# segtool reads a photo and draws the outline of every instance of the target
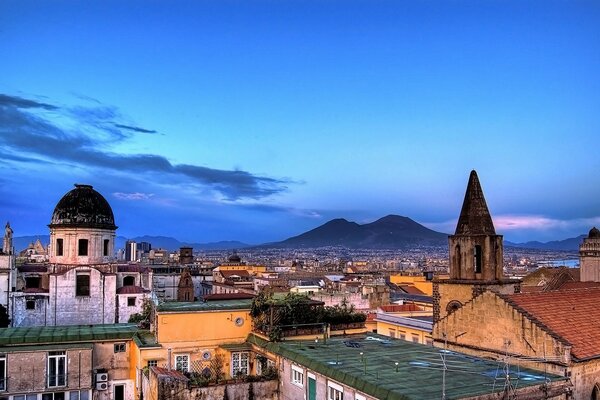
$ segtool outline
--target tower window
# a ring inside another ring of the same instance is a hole
[[[29,310],[35,310],[35,300],[27,300],[26,303],[26,309]]]
[[[123,286],[134,286],[135,284],[135,277],[131,276],[125,276],[123,279]]]
[[[63,240],[62,238],[58,238],[57,240],[56,238],[56,256],[63,256]]]
[[[78,242],[78,255],[81,256],[87,256],[88,254],[88,239],[79,239]]]
[[[76,296],[89,296],[90,294],[90,275],[88,274],[77,274],[76,277]]]
[[[103,256],[109,256],[109,241],[108,239],[104,239],[103,244]]]
[[[482,271],[482,249],[480,245],[476,245],[474,248],[474,261],[475,273],[481,273]]]

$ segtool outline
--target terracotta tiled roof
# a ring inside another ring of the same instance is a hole
[[[411,303],[407,304],[398,305],[394,304],[388,305],[383,305],[379,307],[382,311],[387,312],[400,312],[419,311],[423,311],[423,308]]]
[[[227,270],[223,271],[220,271],[223,277],[228,278],[232,276],[248,277],[250,276],[247,270]]]
[[[600,357],[600,287],[552,291],[536,293],[525,293],[503,296],[513,305],[529,314],[528,318],[537,320],[565,341],[572,345],[571,354],[577,359]]]
[[[149,291],[139,286],[125,286],[121,287],[116,290],[116,294],[134,294],[149,293]]]
[[[168,370],[167,368],[163,368],[155,366],[152,366],[151,369],[156,375],[163,377],[167,377],[183,381],[189,381],[189,380],[183,373],[179,371],[174,369]]]

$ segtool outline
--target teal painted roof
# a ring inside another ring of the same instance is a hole
[[[157,307],[157,312],[183,312],[206,311],[233,310],[240,310],[238,309],[250,310],[252,302],[252,299],[235,299],[233,300],[228,300],[210,301],[204,302],[200,301],[194,302],[164,302]]]
[[[110,340],[123,340],[132,338],[139,328],[134,324],[112,324],[110,325],[84,325],[62,326],[28,327],[4,328],[0,329],[0,346],[4,347],[9,346],[38,345],[61,343],[88,342]]]
[[[329,338],[326,343],[320,337],[317,343],[313,341],[299,341],[269,342],[254,334],[250,334],[247,341],[286,358],[341,383],[381,400],[428,400],[441,398],[443,374],[441,356],[445,353],[448,369],[446,373],[446,394],[448,399],[457,399],[489,394],[493,391],[501,392],[504,387],[503,364],[437,348],[373,334],[347,336],[343,338]],[[546,378],[551,381],[565,380],[565,378],[523,368],[517,369],[512,365],[511,370],[512,383],[519,388],[543,384]]]

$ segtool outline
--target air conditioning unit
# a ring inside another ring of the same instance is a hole
[[[108,382],[97,382],[96,385],[96,390],[107,390],[109,386]]]
[[[107,382],[108,380],[108,373],[104,372],[105,373],[98,373],[94,376],[96,376],[96,382]]]

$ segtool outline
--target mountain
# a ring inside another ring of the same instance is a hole
[[[13,245],[16,251],[19,252],[26,249],[31,243],[35,243],[38,238],[44,246],[47,246],[49,242],[49,235],[31,235],[29,236],[13,237]]]
[[[332,220],[312,230],[276,243],[268,243],[260,247],[291,248],[296,247],[301,248],[335,246],[341,246],[351,248],[370,248],[374,249],[391,248],[403,248],[416,245],[435,246],[447,246],[448,235],[428,229],[407,217],[393,215],[389,215],[374,222],[361,225],[341,218]]]
[[[583,239],[587,237],[587,235],[581,235],[576,237],[562,240],[552,241],[547,242],[531,241],[523,243],[513,243],[505,240],[505,247],[512,247],[543,250],[568,251],[578,251]]]

